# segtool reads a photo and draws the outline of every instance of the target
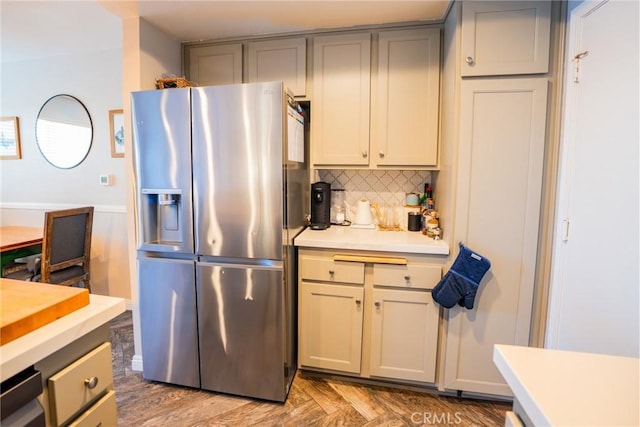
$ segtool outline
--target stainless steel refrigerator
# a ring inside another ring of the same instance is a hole
[[[139,301],[144,378],[214,391],[277,401],[285,400],[296,369],[296,269],[293,239],[304,227],[309,185],[303,119],[295,102],[280,82],[169,89],[132,93],[133,136],[138,202],[138,255]]]

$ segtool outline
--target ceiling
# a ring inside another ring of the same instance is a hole
[[[54,1],[0,0],[0,53],[2,62],[18,61],[121,47],[122,33],[121,18],[142,16],[145,20],[182,42],[231,38],[357,26],[420,21],[442,21],[451,0],[368,1],[362,0],[341,0],[235,1],[202,0],[190,1],[148,0],[127,1],[109,0]]]

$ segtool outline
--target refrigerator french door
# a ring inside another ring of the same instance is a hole
[[[143,377],[147,379],[186,386],[200,388],[197,322],[196,291],[193,285],[195,280],[194,261],[159,258],[141,257],[138,261],[138,275],[145,280],[141,283],[139,296],[140,310],[144,317],[141,326],[143,361]]]
[[[284,295],[282,266],[279,262],[272,266],[206,263],[200,262],[197,267],[197,286],[198,304],[207,306],[198,312],[198,323],[200,327],[200,356],[202,361],[210,361],[210,363],[201,363],[201,387],[205,389],[271,400],[282,400],[286,384],[283,367],[285,345],[283,332],[280,328],[284,321]]]
[[[295,317],[296,288],[293,239],[303,228],[308,176],[304,155],[303,121],[280,82],[149,91],[132,94],[134,142],[139,193],[139,243],[138,262],[144,378],[258,398],[284,401],[296,370]],[[193,372],[178,372],[172,363],[177,359],[157,353],[162,348],[199,369],[199,382],[193,380]],[[195,332],[184,335],[179,355],[175,349],[174,324],[176,318]]]

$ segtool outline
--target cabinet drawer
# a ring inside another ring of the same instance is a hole
[[[364,284],[364,268],[365,264],[361,262],[357,262],[335,261],[331,258],[326,258],[306,256],[300,257],[300,278],[308,280],[316,280],[330,282],[336,282],[360,284]]]
[[[112,375],[112,357],[110,343],[106,342],[93,350],[52,376],[48,380],[49,399],[52,412],[52,419],[55,425],[61,425],[83,408],[88,405],[108,389],[112,389],[113,380]]]
[[[69,427],[84,427],[107,426],[117,426],[117,411],[115,395],[115,391],[113,390],[109,392],[91,407],[69,425]]]
[[[373,269],[373,282],[374,286],[385,286],[420,289],[432,289],[440,281],[442,274],[442,267],[439,265],[409,265],[374,264]]]

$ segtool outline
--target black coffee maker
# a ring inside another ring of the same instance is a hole
[[[330,183],[322,182],[311,183],[311,223],[310,228],[316,230],[323,230],[330,227],[331,187]]]

